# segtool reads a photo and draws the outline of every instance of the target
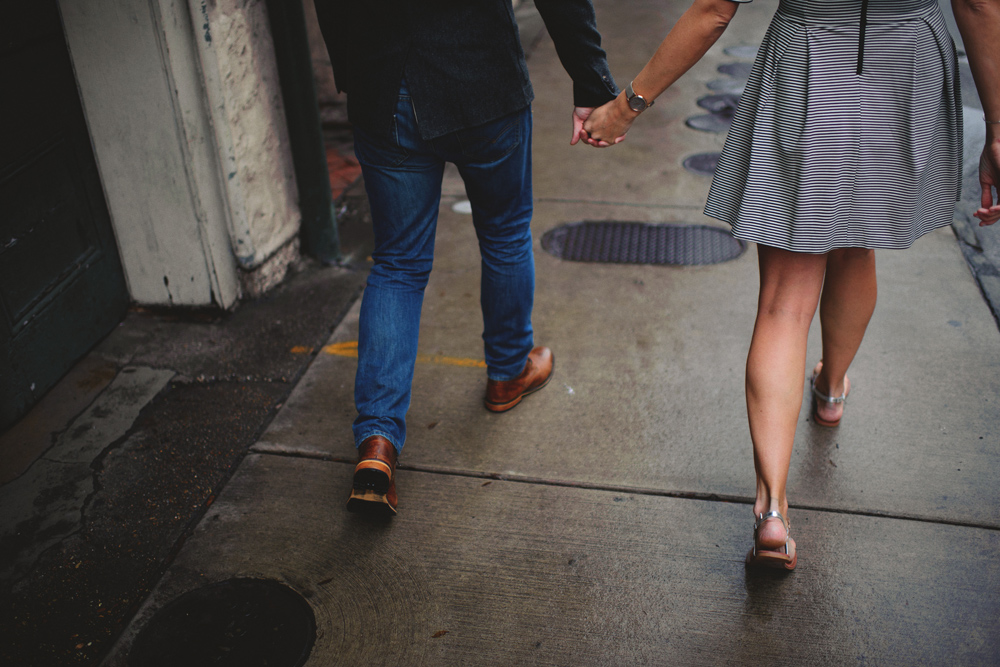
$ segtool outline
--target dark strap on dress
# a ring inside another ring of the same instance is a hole
[[[862,73],[864,54],[864,48],[865,34],[867,22],[868,2],[870,0],[862,0],[858,50],[856,74],[860,75]]]

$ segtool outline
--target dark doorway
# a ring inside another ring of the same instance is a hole
[[[127,290],[55,0],[33,0],[29,2],[0,1],[0,175],[0,432],[22,416],[68,369],[121,320],[128,303]]]

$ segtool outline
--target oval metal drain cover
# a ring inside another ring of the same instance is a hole
[[[728,230],[704,225],[651,224],[635,222],[597,221],[582,221],[553,228],[544,234],[541,241],[543,249],[555,256],[570,261],[610,263],[686,265],[702,265],[719,263],[738,258],[746,249],[745,243],[732,237]]]
[[[752,59],[756,58],[758,51],[758,46],[742,45],[724,49],[724,53],[732,57]]]
[[[728,93],[717,94],[705,96],[696,101],[698,105],[712,113],[728,115],[730,116],[735,115],[740,101],[740,95]]]
[[[740,95],[744,92],[745,86],[744,82],[732,79],[718,79],[708,82],[706,85],[710,90],[727,93],[731,93],[736,95]]]
[[[713,113],[690,117],[685,121],[686,125],[694,129],[702,131],[719,133],[727,131],[731,125],[733,116],[730,114]]]
[[[276,581],[256,579],[231,579],[191,591],[174,600],[157,612],[136,637],[129,658],[129,664],[151,667],[208,667],[299,667],[306,662],[315,640],[315,618],[311,607],[298,593]]]
[[[721,73],[726,74],[738,80],[748,80],[751,73],[753,65],[750,63],[727,63],[718,66],[717,70]]]
[[[712,175],[715,173],[720,155],[720,153],[701,153],[690,156],[683,161],[683,166],[690,171],[701,174]]]

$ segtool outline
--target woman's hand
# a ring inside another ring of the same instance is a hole
[[[981,207],[973,215],[980,219],[980,226],[991,225],[1000,219],[1000,196],[995,204],[993,194],[993,188],[997,188],[1000,195],[1000,140],[995,140],[987,143],[981,155],[979,171],[979,179],[982,190],[981,199]]]
[[[599,147],[604,147],[619,143],[625,139],[625,135],[638,114],[629,109],[622,96],[619,97],[594,110],[588,117],[584,123],[583,128],[587,135],[586,141],[592,146]]]
[[[633,80],[633,84],[642,92],[643,96],[650,104],[703,56],[722,34],[735,14],[738,3],[727,0],[694,0],[692,5],[680,18],[663,40],[650,60]],[[585,140],[592,146],[602,147],[620,143],[638,114],[630,108],[622,92],[616,99],[595,110],[584,123]]]

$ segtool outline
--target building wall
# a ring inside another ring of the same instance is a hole
[[[207,12],[216,53],[224,105],[224,120],[230,131],[235,159],[236,175],[244,202],[244,212],[251,251],[245,254],[246,248],[238,248],[237,260],[243,269],[253,269],[293,238],[298,230],[297,191],[288,134],[266,8],[263,0],[217,0],[213,3],[201,0],[200,6],[211,5]]]
[[[59,0],[66,35],[131,296],[140,304],[232,307],[250,282],[260,291],[284,276],[284,266],[295,258],[295,241],[300,223],[294,174],[264,0]],[[246,276],[264,272],[269,279],[253,283]]]

